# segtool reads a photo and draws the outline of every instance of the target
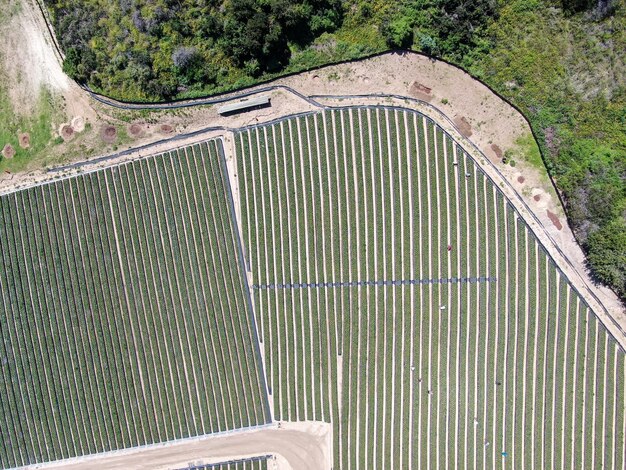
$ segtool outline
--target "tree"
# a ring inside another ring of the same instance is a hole
[[[97,65],[95,55],[91,50],[84,48],[77,48],[73,47],[68,49],[63,64],[63,71],[71,78],[80,83],[86,84],[89,80],[93,71],[95,70]]]
[[[383,23],[381,28],[381,32],[388,46],[392,48],[408,48],[413,42],[413,27],[411,19],[406,16],[401,16]]]
[[[588,260],[594,275],[601,281],[614,287],[619,295],[626,300],[626,223],[623,218],[617,219],[592,233],[587,240],[588,256]]]

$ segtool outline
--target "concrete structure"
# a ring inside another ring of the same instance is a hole
[[[265,95],[260,95],[234,103],[225,105],[218,109],[219,114],[224,115],[231,114],[252,109],[269,106],[270,102],[269,97]]]

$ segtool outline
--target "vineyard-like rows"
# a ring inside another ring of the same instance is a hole
[[[269,419],[263,378],[255,346],[246,286],[241,270],[220,141],[210,142],[0,197],[0,362],[0,466],[8,467],[71,457],[265,423]]]
[[[196,466],[190,466],[178,469],[179,470],[268,470],[268,460],[272,458],[272,457],[268,455],[253,457],[245,459],[232,460],[227,462],[216,463]]]
[[[625,468],[625,368],[624,353],[576,293],[521,218],[472,158],[428,119],[413,111],[383,108],[351,108],[315,113],[242,130],[235,135],[243,238],[252,278],[253,298],[266,364],[267,377],[276,420],[326,420],[333,423],[335,468]],[[474,284],[460,282],[368,285],[365,281],[424,280],[468,277],[491,278]],[[305,288],[284,288],[295,283]]]

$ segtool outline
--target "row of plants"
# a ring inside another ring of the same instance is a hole
[[[11,386],[33,391],[23,403],[13,402],[13,412],[3,405],[7,423],[12,421],[11,413],[27,413],[17,421],[26,423],[30,430],[16,431],[10,448],[3,447],[3,465],[33,463],[217,431],[266,421],[260,372],[252,344],[252,333],[227,199],[216,144],[209,149],[184,150],[2,197],[3,215],[11,220],[12,233],[2,237],[7,246],[3,281],[16,305],[23,305],[13,332],[3,327],[3,336],[26,348],[11,373]],[[20,201],[9,207],[10,197]]]
[[[429,121],[420,116],[387,109],[331,110],[253,131],[266,143],[260,154],[263,178],[256,188],[277,185],[271,196],[257,188],[268,223],[260,249],[268,248],[269,274],[275,267],[302,275],[303,281],[314,282],[326,271],[336,280],[363,278],[412,276],[407,249],[422,250],[422,277],[447,276],[448,270],[498,277],[495,284],[400,288],[317,290],[269,293],[269,297],[298,297],[281,305],[296,322],[272,343],[293,352],[288,359],[311,374],[312,395],[293,397],[288,415],[301,416],[315,404],[328,373],[335,371],[334,354],[327,355],[325,327],[332,333],[332,315],[347,342],[336,350],[342,353],[344,368],[342,414],[334,428],[343,454],[336,456],[336,465],[388,466],[400,461],[399,442],[408,449],[411,438],[406,423],[384,418],[395,414],[399,406],[413,407],[413,431],[430,437],[414,442],[411,461],[434,465],[466,460],[477,465],[492,465],[504,451],[517,464],[569,463],[572,453],[556,445],[552,456],[552,432],[565,419],[565,435],[576,431],[559,397],[565,387],[580,389],[562,370],[574,364],[562,358],[565,347],[582,357],[590,351],[564,337],[565,319],[575,304],[573,291],[568,305],[566,286],[528,228],[474,161]],[[303,343],[303,350],[320,356],[306,359],[291,346],[283,347],[292,337]],[[290,374],[286,394],[307,381],[300,375]],[[415,351],[407,352],[407,327],[414,321]],[[288,358],[283,358],[281,374],[274,368],[275,381],[284,381]],[[452,253],[445,254],[446,240],[460,236]],[[450,438],[463,441],[457,452],[445,445]],[[415,215],[413,243],[408,223],[412,206]],[[290,238],[291,249],[280,248],[279,239]],[[535,435],[519,432],[523,425],[530,429],[535,422]],[[277,220],[288,213],[290,220],[279,229]],[[416,370],[405,376],[407,363],[416,364]],[[284,320],[271,313],[275,322],[277,330]],[[598,430],[601,418],[593,410]],[[470,408],[462,412],[465,396]],[[583,413],[582,401],[573,408]],[[309,260],[296,268],[299,258]],[[585,438],[588,450],[594,441]],[[412,382],[414,396],[407,396]],[[452,427],[453,417],[461,428]],[[417,305],[411,310],[411,296]]]

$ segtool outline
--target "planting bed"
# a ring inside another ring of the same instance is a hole
[[[277,420],[329,420],[334,426],[334,468],[602,468],[624,468],[625,445],[624,353],[568,282],[519,215],[474,160],[433,122],[416,112],[393,107],[353,107],[308,114],[238,131],[235,141],[244,247],[252,278],[254,307],[267,366],[267,379]],[[477,277],[480,282],[462,282]]]

